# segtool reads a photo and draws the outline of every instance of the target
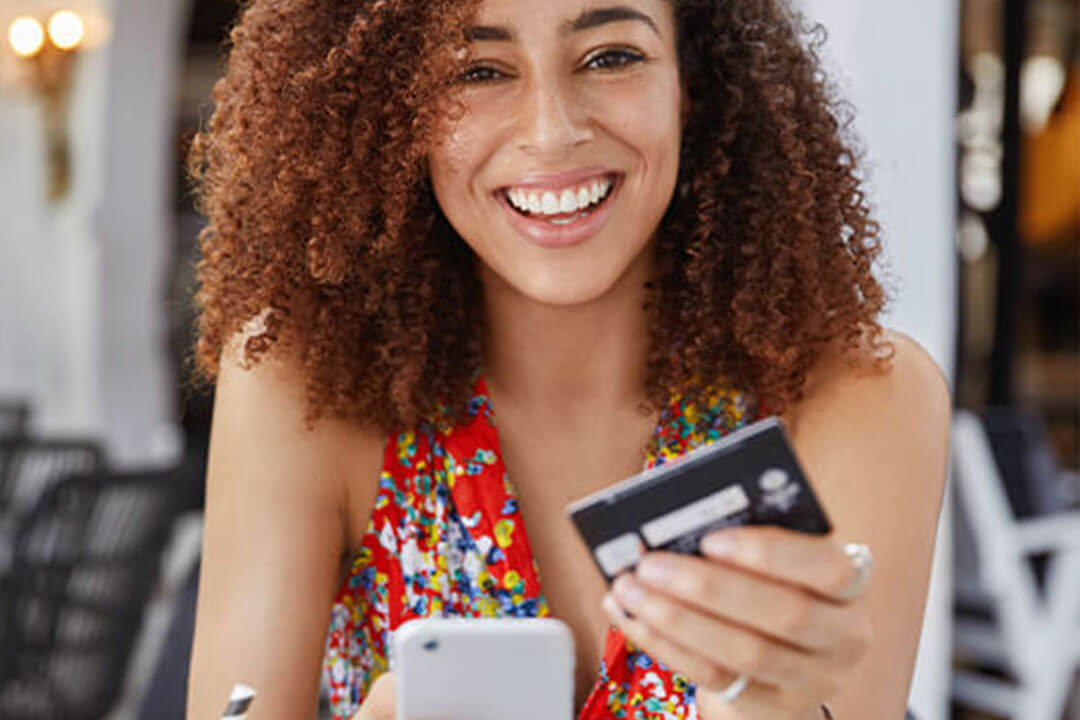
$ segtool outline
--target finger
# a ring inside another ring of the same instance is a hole
[[[818,656],[800,651],[755,632],[729,623],[715,616],[707,615],[663,593],[648,589],[629,575],[624,575],[615,582],[612,590],[617,603],[657,635],[682,647],[692,648],[705,659],[738,674],[745,674],[764,682],[776,685],[818,685],[822,670],[822,661]]]
[[[850,608],[832,603],[796,587],[735,567],[692,556],[654,552],[645,556],[637,566],[636,577],[653,590],[661,592],[703,612],[758,631],[803,650],[830,654],[841,653],[860,639],[851,617],[855,611]]]
[[[723,700],[719,693],[708,689],[699,689],[696,695],[696,701],[698,717],[720,720],[780,720],[786,718],[793,720],[805,720],[816,715],[811,715],[809,710],[817,706],[788,695],[781,690],[751,681],[744,691],[732,701]]]
[[[740,695],[729,703],[722,700],[717,695],[738,678],[737,674],[702,657],[696,653],[662,635],[641,619],[628,617],[619,607],[611,594],[604,596],[603,607],[611,621],[627,639],[647,652],[650,657],[691,680],[696,686],[695,696],[700,716],[716,720],[773,720],[784,716],[784,696],[777,688],[758,681],[751,681]]]
[[[394,720],[396,715],[396,682],[392,673],[385,673],[379,676],[371,686],[357,714],[353,716],[352,720]]]
[[[855,582],[857,573],[855,566],[844,550],[842,544],[830,537],[809,534],[772,526],[756,526],[725,529],[709,534],[702,540],[700,548],[705,557],[734,564],[782,582],[803,587],[836,603]]]
[[[651,625],[636,617],[632,618],[626,615],[612,595],[606,594],[601,605],[611,621],[627,638],[647,652],[650,657],[689,679],[697,685],[703,687],[721,688],[727,686],[737,678],[737,674],[691,650],[687,649],[668,637],[656,631]]]

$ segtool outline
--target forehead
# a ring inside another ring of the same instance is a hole
[[[654,25],[656,30],[665,36],[672,32],[673,20],[672,0],[481,0],[474,24],[486,27],[502,27],[512,30],[516,36],[553,30],[568,31],[573,27],[575,21],[587,16],[605,15],[608,19],[641,15],[649,20],[642,25]]]

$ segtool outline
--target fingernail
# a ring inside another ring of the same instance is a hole
[[[615,594],[621,605],[631,610],[641,605],[645,598],[645,591],[641,585],[628,576],[624,576],[615,583],[614,590]]]
[[[735,531],[728,529],[707,535],[701,542],[701,551],[707,556],[717,558],[725,558],[734,556],[737,539]]]
[[[674,573],[673,569],[670,562],[663,558],[654,556],[646,556],[638,565],[636,571],[638,576],[647,582],[660,585],[665,584],[670,581]]]
[[[602,598],[602,607],[608,615],[611,620],[616,624],[620,624],[626,620],[627,616],[613,596],[609,592]]]

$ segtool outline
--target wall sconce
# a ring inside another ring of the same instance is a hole
[[[68,134],[68,109],[72,74],[76,58],[85,36],[83,17],[71,10],[60,10],[53,13],[45,23],[34,17],[26,15],[15,18],[8,27],[8,41],[21,66],[20,73],[30,87],[42,100],[47,152],[48,199],[56,202],[67,194],[70,184],[70,152]]]

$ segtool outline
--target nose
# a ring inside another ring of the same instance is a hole
[[[518,148],[528,153],[555,156],[590,140],[592,136],[582,104],[565,84],[557,81],[539,81],[533,83],[519,107],[520,118],[518,138]]]

